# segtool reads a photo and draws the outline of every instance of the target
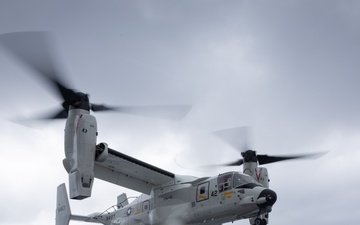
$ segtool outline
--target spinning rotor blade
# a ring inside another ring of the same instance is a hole
[[[53,55],[51,52],[49,45],[50,39],[48,33],[44,32],[15,32],[17,33],[12,33],[0,35],[0,43],[10,52],[22,62],[30,68],[34,70],[37,74],[44,78],[54,86],[64,100],[69,99],[76,98],[76,93],[72,90],[66,87],[62,83],[58,78],[61,77],[61,73],[59,72],[54,64]]]
[[[110,107],[103,104],[91,104],[91,110],[95,112],[98,111],[115,111],[117,107]]]
[[[122,113],[135,115],[142,116],[157,118],[173,120],[181,120],[187,115],[191,108],[191,105],[166,105],[144,106],[118,106],[120,107],[113,106],[109,106],[102,104],[91,104],[91,110],[96,112],[99,111],[116,111]]]
[[[64,109],[62,109],[62,110],[55,114],[45,119],[66,119],[68,116],[68,111]]]
[[[187,115],[191,108],[191,105],[166,105],[144,106],[125,106],[113,107],[107,106],[103,104],[91,104],[91,110],[94,111],[116,111],[122,113],[142,116],[158,118],[164,119],[175,120],[181,120]]]
[[[248,150],[244,152],[242,152],[242,154],[244,158],[238,160],[234,162],[217,165],[212,165],[215,166],[239,166],[246,162],[256,162],[260,165],[268,164],[281,161],[299,159],[315,159],[320,157],[327,153],[326,152],[322,153],[307,154],[299,155],[276,156],[260,155],[256,155],[256,152],[252,150]],[[247,154],[254,154],[250,157],[248,157]]]
[[[87,110],[98,111],[115,111],[123,113],[160,118],[175,120],[180,120],[185,117],[192,106],[186,105],[154,106],[141,106],[119,107],[110,107],[103,104],[90,104],[88,95],[81,92],[77,92],[67,87],[60,79],[64,77],[62,73],[56,68],[54,58],[49,43],[50,41],[49,34],[45,32],[15,32],[17,33],[12,33],[0,35],[0,43],[10,52],[24,64],[35,72],[43,79],[50,83],[57,93],[59,93],[63,101],[62,103],[63,109],[50,116],[45,117],[45,119],[50,119],[67,118],[70,107]]]
[[[159,118],[173,120],[181,120],[187,115],[191,108],[191,105],[156,105],[154,106],[128,106],[118,107],[114,109],[117,111],[123,113],[131,114],[135,115],[151,117],[155,118]]]
[[[235,127],[233,128],[219,130],[212,133],[216,135],[216,136],[220,138],[235,149],[239,151],[240,152],[249,149],[249,127]]]
[[[240,159],[234,162],[220,165],[216,165],[219,166],[239,166],[243,164],[244,162],[244,160],[242,159]]]
[[[246,127],[237,127],[219,130],[212,133],[216,135],[216,136],[235,149],[240,153],[245,150],[249,149],[249,127],[244,126]],[[213,165],[216,166],[239,166],[243,164],[244,160],[243,159],[239,159],[239,160],[233,162],[217,165]]]
[[[259,165],[267,164],[287,160],[300,159],[313,158],[317,158],[327,153],[316,153],[312,154],[292,155],[276,156],[262,155],[257,155],[255,151],[249,149],[248,127],[234,127],[236,128],[225,129],[214,132],[214,134],[218,136],[228,144],[233,147],[237,150],[241,152],[242,159],[236,160],[238,161],[223,164],[218,166],[239,166],[244,163],[251,162],[258,162]]]
[[[267,164],[277,162],[287,160],[300,159],[313,158],[317,158],[327,153],[315,153],[313,154],[294,155],[280,156],[275,156],[261,155],[257,155],[257,158],[259,165]]]
[[[239,160],[228,163],[218,164],[210,164],[209,166],[209,164],[197,167],[198,168],[205,168],[220,167],[235,166],[241,166],[244,162],[244,160],[243,159],[239,159]]]

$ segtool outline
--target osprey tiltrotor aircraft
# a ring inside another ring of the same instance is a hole
[[[230,172],[211,177],[204,177],[198,178],[190,176],[177,175],[109,148],[105,142],[97,143],[97,120],[89,111],[97,111],[114,110],[126,113],[141,114],[149,116],[163,116],[160,111],[164,111],[167,117],[173,119],[181,119],[190,109],[188,105],[141,107],[112,107],[90,103],[87,95],[68,88],[60,80],[60,74],[56,69],[51,59],[49,50],[46,46],[46,35],[42,32],[21,32],[0,35],[0,43],[24,63],[56,87],[63,100],[63,109],[48,118],[66,118],[65,133],[65,157],[63,164],[69,176],[69,186],[70,198],[80,200],[90,197],[95,178],[143,193],[130,203],[125,193],[117,197],[117,205],[111,210],[86,216],[75,215],[71,213],[65,184],[59,185],[57,189],[56,216],[56,225],[68,225],[71,220],[76,220],[111,225],[130,225],[183,224],[195,225],[200,224],[217,225],[242,219],[249,219],[250,224],[263,225],[268,223],[269,214],[277,198],[277,194],[269,188],[269,180],[267,168],[257,166],[259,165],[290,159],[307,157],[310,155],[286,156],[276,156],[258,155],[255,151],[246,149],[242,154],[242,159],[224,166],[238,166],[243,165],[243,173],[237,172]]]

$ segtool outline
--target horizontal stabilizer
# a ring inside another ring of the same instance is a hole
[[[101,218],[97,218],[100,213],[95,213],[91,215],[87,216],[77,215],[72,215],[71,213],[70,206],[65,184],[63,183],[57,187],[57,192],[56,213],[56,225],[69,225],[70,220],[74,220],[87,222],[98,223],[102,223]]]

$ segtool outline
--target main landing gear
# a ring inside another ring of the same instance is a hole
[[[254,222],[254,225],[266,225],[267,223],[266,219],[256,218]]]
[[[256,217],[251,218],[249,222],[250,222],[251,225],[267,225],[268,223],[269,214],[267,213],[263,213],[265,214],[260,214]]]

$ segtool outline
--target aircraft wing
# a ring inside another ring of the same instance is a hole
[[[94,172],[96,178],[130,189],[146,194],[150,194],[153,187],[170,182],[174,182],[175,174],[172,173],[154,166],[134,158],[109,148],[108,149],[108,156],[105,162],[95,162]]]

